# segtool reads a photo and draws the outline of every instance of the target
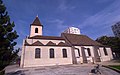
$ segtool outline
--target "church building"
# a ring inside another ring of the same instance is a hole
[[[38,17],[36,17],[32,24],[30,26],[30,35],[23,40],[22,53],[21,57],[21,61],[20,66],[23,67],[29,67],[46,66],[58,65],[75,64],[80,64],[82,65],[84,63],[94,63],[98,62],[109,61],[114,58],[113,57],[112,55],[111,48],[109,47],[107,47],[93,40],[87,36],[85,35],[80,34],[80,30],[79,29],[74,27],[70,27],[67,29],[62,33],[61,32],[61,36],[45,36],[41,33],[43,33],[43,26],[40,21]]]

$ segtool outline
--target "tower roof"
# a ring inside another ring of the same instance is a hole
[[[31,25],[34,26],[43,26],[40,21],[38,17],[37,15],[35,19]]]

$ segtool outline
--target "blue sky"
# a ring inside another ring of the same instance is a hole
[[[60,36],[61,32],[62,32],[69,27],[74,26],[74,27],[78,27],[81,31],[81,34],[86,35],[93,39],[95,39],[99,37],[104,35],[113,36],[112,30],[111,29],[111,25],[115,24],[116,22],[120,21],[120,0],[4,0],[4,4],[5,4],[9,13],[12,22],[13,21],[14,21],[16,26],[15,27],[14,29],[17,30],[18,34],[19,34],[19,38],[16,40],[18,43],[16,47],[21,47],[23,39],[28,35],[29,35],[30,27],[30,25],[38,14],[40,20],[44,27],[43,31],[43,35],[48,36]]]

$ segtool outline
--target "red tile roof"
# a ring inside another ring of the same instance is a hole
[[[31,44],[29,44],[25,39],[25,41],[24,45],[27,46],[45,46],[39,41],[37,41]]]
[[[48,36],[41,36],[39,35],[31,37],[28,37],[28,39],[39,39],[52,40],[65,40],[65,43],[61,42],[57,45],[54,43],[50,41],[51,42],[49,42],[45,45],[43,46],[105,46],[101,44],[96,41],[92,40],[92,39],[85,35],[70,34],[66,33],[62,33],[61,35],[62,37]],[[36,42],[32,44],[31,44],[32,45],[37,46],[35,45],[39,46],[38,45],[42,46],[43,44],[39,41]],[[26,42],[25,40],[25,45],[30,45]]]
[[[57,46],[69,46],[67,43],[61,42],[57,44],[59,45]]]
[[[25,40],[24,46],[53,46],[66,47],[70,47],[68,44],[61,42],[57,45],[51,41],[50,41],[45,45],[43,44],[39,41],[37,41],[32,44],[30,44]]]
[[[64,39],[67,41],[65,42],[72,44],[70,45],[79,46],[94,46],[92,45],[97,46],[104,46],[102,44],[98,43],[98,42],[93,40],[87,36],[85,35],[80,35],[74,34],[63,33],[61,34],[63,38],[64,36]]]
[[[32,44],[30,45],[35,46],[43,46],[43,44],[39,41],[37,41]]]
[[[56,44],[51,41],[50,41],[45,45],[50,46],[55,46]]]
[[[36,35],[38,36],[28,37],[28,39],[40,39],[53,40],[63,40],[65,39],[61,37],[51,36],[46,36]]]

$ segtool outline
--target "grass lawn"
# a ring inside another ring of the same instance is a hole
[[[120,65],[110,65],[110,67],[120,70]]]

